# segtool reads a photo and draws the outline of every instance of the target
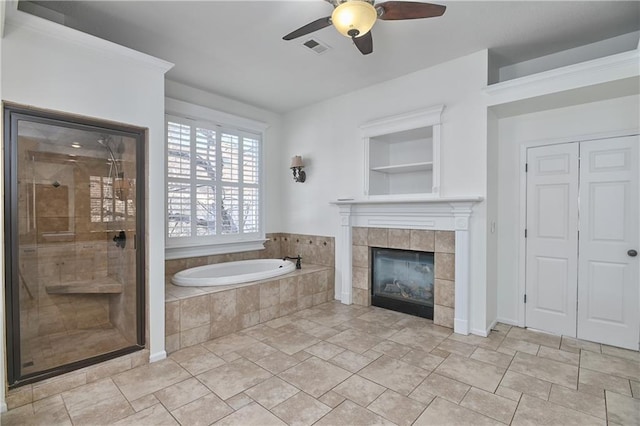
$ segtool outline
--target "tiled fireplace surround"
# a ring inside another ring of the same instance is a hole
[[[481,201],[482,197],[458,197],[452,198],[365,200],[347,200],[334,202],[339,207],[341,231],[337,239],[336,260],[341,272],[341,302],[370,306],[371,296],[370,263],[369,255],[370,247],[395,248],[434,252],[434,323],[453,328],[456,333],[469,334],[469,224],[474,204]]]
[[[370,247],[389,248],[429,252],[434,252],[434,324],[452,328],[454,324],[454,316],[455,244],[455,233],[451,231],[444,231],[354,227],[352,231],[352,303],[359,305],[367,306],[371,305],[371,266]]]

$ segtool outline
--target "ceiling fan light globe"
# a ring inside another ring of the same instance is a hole
[[[349,0],[335,7],[331,17],[332,22],[336,29],[344,36],[351,38],[356,30],[358,34],[354,37],[359,37],[368,33],[376,22],[377,16],[377,12],[374,6],[365,0]]]

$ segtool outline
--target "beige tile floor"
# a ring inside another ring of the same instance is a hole
[[[45,424],[97,425],[101,424],[158,425],[384,425],[469,424],[640,425],[640,356],[637,352],[534,332],[499,324],[488,338],[456,335],[430,321],[373,307],[348,306],[331,302],[171,354],[168,359],[106,378],[10,411],[2,415],[2,425]]]

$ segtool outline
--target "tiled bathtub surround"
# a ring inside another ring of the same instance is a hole
[[[379,228],[353,227],[352,232],[352,269],[353,303],[358,305],[367,306],[371,305],[371,294],[370,247],[389,248],[430,252],[434,252],[434,324],[453,328],[455,295],[454,291],[455,277],[455,231],[441,231]]]
[[[182,270],[193,267],[234,261],[258,259],[270,259],[301,255],[303,264],[308,263],[333,267],[335,263],[335,242],[333,237],[283,233],[266,234],[265,249],[246,252],[168,260],[165,263],[165,273],[168,279],[174,274]]]
[[[239,285],[212,287],[179,287],[167,283],[165,320],[166,349],[168,353],[191,346],[278,318],[334,299],[333,269],[325,266],[303,264],[303,269],[272,279]]]
[[[268,234],[264,250],[173,260],[166,260],[166,286],[165,290],[166,310],[166,349],[168,353],[218,337],[334,299],[334,283],[335,245],[333,237],[280,233]],[[241,285],[217,287],[180,287],[172,285],[170,281],[172,275],[184,269],[204,265],[243,260],[276,258],[302,256],[302,270],[278,278]]]

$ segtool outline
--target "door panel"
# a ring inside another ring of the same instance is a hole
[[[538,203],[536,214],[537,224],[537,237],[544,238],[561,240],[566,240],[569,236],[569,225],[567,222],[570,216],[569,211],[568,199],[571,189],[569,184],[560,184],[548,185],[540,185],[535,188],[536,192],[536,199]],[[542,206],[554,206],[555,214],[548,214],[539,210]]]
[[[585,315],[595,321],[616,323],[619,324],[624,324],[624,301],[621,297],[624,293],[623,285],[626,265],[591,261],[588,265],[589,271],[586,285],[589,292]],[[598,283],[607,283],[607,285],[598,285]],[[578,334],[582,334],[580,329]]]
[[[564,314],[567,304],[567,294],[566,290],[570,284],[565,281],[569,275],[569,267],[567,259],[549,258],[540,256],[536,258],[535,273],[538,279],[538,287],[533,299],[528,301],[535,306],[538,311],[561,315]]]
[[[637,350],[640,331],[640,285],[639,262],[638,257],[629,257],[627,251],[631,249],[639,250],[640,230],[638,215],[639,208],[638,179],[639,137],[633,136],[606,140],[585,142],[580,144],[581,159],[580,180],[580,219],[578,317],[578,337],[584,339]]]
[[[627,187],[629,182],[608,182],[604,183],[590,182],[589,194],[589,201],[585,207],[589,209],[588,214],[589,221],[588,225],[590,235],[593,241],[599,241],[601,242],[612,241],[624,242],[625,238],[625,214],[629,214],[625,210],[625,194],[629,189]]]
[[[527,149],[527,161],[529,168],[527,179],[527,230],[526,255],[526,326],[574,337],[576,333],[577,264],[578,176],[578,144],[562,144]]]

